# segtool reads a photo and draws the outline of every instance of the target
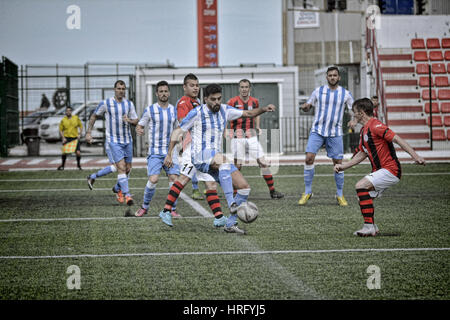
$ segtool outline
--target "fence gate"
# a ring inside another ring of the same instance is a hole
[[[2,60],[0,64],[0,156],[4,157],[8,157],[8,148],[12,147],[19,144],[19,119],[18,96],[18,66],[4,56]]]

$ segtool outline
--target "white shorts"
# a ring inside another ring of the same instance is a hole
[[[188,177],[192,180],[192,179],[195,173],[196,175],[198,180],[201,181],[215,181],[215,179],[210,175],[209,174],[198,171],[192,163],[191,156],[190,143],[183,152],[180,163],[180,174],[184,175]]]
[[[380,197],[384,190],[398,183],[401,180],[386,169],[382,168],[365,176],[365,178],[369,180],[376,190],[368,192],[372,198]]]
[[[259,159],[263,157],[264,153],[263,149],[256,136],[249,138],[233,138],[231,142],[231,150],[234,158],[243,161],[248,161],[250,156],[250,159]],[[249,156],[247,158],[247,151]]]

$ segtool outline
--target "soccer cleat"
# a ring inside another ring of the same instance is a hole
[[[204,198],[201,193],[198,189],[194,189],[192,195],[192,199],[197,200],[203,200]]]
[[[337,203],[338,201],[339,206],[348,206],[348,204],[345,198],[344,197],[344,196],[339,197],[339,196],[336,195]]]
[[[169,211],[164,211],[164,210],[160,212],[159,216],[165,224],[171,227],[173,227],[172,221],[172,217]]]
[[[228,217],[225,227],[230,227],[236,225],[237,225],[237,214],[232,214]]]
[[[144,208],[140,207],[142,208],[140,208],[135,212],[135,216],[137,217],[141,217],[145,215],[145,213],[146,215],[148,210]]]
[[[80,166],[77,167],[79,168],[77,169],[82,170],[82,167]]]
[[[95,179],[92,179],[90,175],[88,176],[87,177],[87,181],[88,187],[91,189],[89,190],[93,190],[93,186],[95,182]]]
[[[175,218],[181,218],[181,215],[176,212],[176,210],[172,210],[171,212],[171,216]]]
[[[131,194],[130,196],[125,196],[125,201],[128,206],[130,206],[134,204],[134,201],[132,197],[131,198]]]
[[[284,194],[275,190],[273,191],[271,191],[270,194],[272,199],[280,199],[284,197]]]
[[[116,194],[116,198],[119,203],[122,204],[124,203],[125,199],[123,194],[121,190],[119,190]]]
[[[302,193],[301,199],[298,202],[299,205],[305,205],[308,201],[313,195],[312,193],[308,194]]]
[[[225,226],[227,221],[227,217],[223,215],[221,218],[215,218],[214,221],[214,227],[223,227]]]
[[[58,167],[57,170],[64,170],[64,165],[63,167],[62,165]]]
[[[116,195],[116,198],[119,203],[123,204],[125,200],[124,197],[124,196],[121,190],[117,191],[116,191],[114,187],[112,189],[113,193],[117,194]]]
[[[377,233],[379,233],[378,227],[376,225],[372,224],[364,224],[363,228],[354,232],[353,234],[359,236],[363,237],[376,236]]]
[[[234,225],[230,227],[224,227],[224,231],[228,233],[247,234],[245,233],[247,232],[239,228],[235,225]]]

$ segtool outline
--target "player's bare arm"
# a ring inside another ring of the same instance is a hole
[[[302,104],[300,108],[305,112],[309,111],[312,106],[312,104],[307,103],[303,103],[305,104]]]
[[[125,113],[125,116],[124,114],[122,118],[123,120],[123,121],[127,122],[133,125],[138,125],[136,124],[140,121],[139,120],[138,118],[134,119],[130,119]]]
[[[365,158],[366,160],[367,155],[365,152],[361,151],[360,151],[348,162],[347,162],[339,164],[335,164],[334,169],[335,172],[338,172],[343,171],[356,165],[363,161]]]
[[[268,104],[270,105],[264,107],[251,110],[244,110],[242,116],[243,117],[247,117],[251,118],[256,117],[266,112],[271,112],[275,111],[276,107],[272,104]]]
[[[178,127],[172,132],[170,141],[167,154],[164,160],[164,165],[170,168],[173,164],[172,155],[173,150],[178,142],[179,140],[182,136],[184,132],[180,127]]]
[[[91,132],[93,128],[95,122],[97,118],[96,114],[94,112],[89,119],[88,127],[86,133],[86,140],[88,143],[92,143],[92,139]]]
[[[136,132],[139,136],[143,136],[145,132],[144,130],[144,126],[138,125],[136,127]]]
[[[397,144],[413,158],[416,163],[417,164],[421,165],[425,165],[425,160],[415,152],[413,148],[403,139],[400,136],[396,135],[395,135],[393,139],[393,142]]]

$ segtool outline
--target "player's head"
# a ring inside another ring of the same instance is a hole
[[[329,86],[333,87],[337,86],[340,80],[341,79],[340,74],[338,67],[334,66],[327,68],[326,77],[327,81],[329,85]]]
[[[72,113],[73,110],[71,106],[67,106],[65,112],[65,113],[67,117],[71,117]]]
[[[121,100],[124,96],[125,98],[126,86],[126,85],[124,81],[122,80],[117,80],[114,85],[114,90],[116,99]]]
[[[192,98],[197,98],[199,93],[200,88],[199,85],[199,80],[194,74],[190,73],[184,77],[183,87],[185,95]]]
[[[243,79],[239,81],[239,92],[241,97],[243,98],[247,98],[250,94],[251,84],[249,80],[247,79]]]
[[[375,95],[371,97],[372,103],[373,101],[374,108],[378,107],[379,103],[379,101],[378,96]]]
[[[209,84],[204,90],[204,95],[205,101],[208,107],[214,112],[218,112],[220,109],[221,102],[222,98],[222,89],[220,85],[213,83],[214,84]]]
[[[170,92],[169,85],[166,81],[162,80],[163,81],[159,81],[156,85],[156,94],[158,101],[159,102],[166,103],[168,100],[170,96]]]
[[[364,118],[364,116],[372,117],[373,115],[373,106],[374,108],[372,101],[368,98],[363,98],[355,101],[354,102],[352,106],[352,111],[353,109],[355,119],[359,122]]]

